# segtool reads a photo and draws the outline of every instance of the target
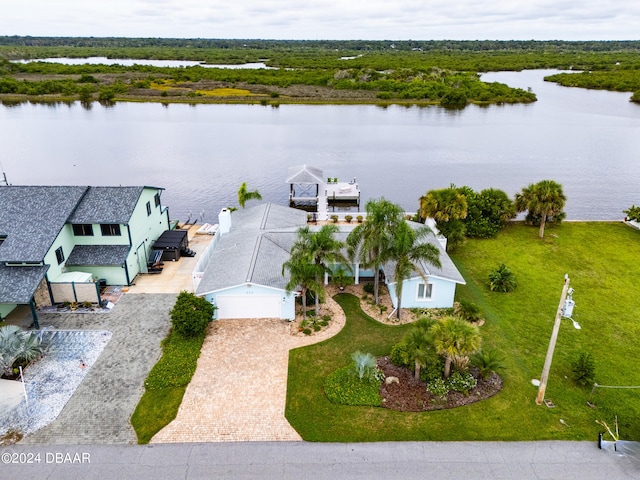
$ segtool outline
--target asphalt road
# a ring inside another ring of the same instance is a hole
[[[316,480],[357,479],[440,479],[496,479],[539,480],[554,479],[569,480],[640,479],[640,459],[631,455],[621,455],[611,450],[599,450],[596,442],[550,442],[403,442],[350,444],[293,442],[268,442],[165,444],[141,446],[93,445],[64,446],[20,445],[0,448],[0,478],[16,480],[27,479],[67,480],[180,479],[312,479]]]

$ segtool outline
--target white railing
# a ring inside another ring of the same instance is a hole
[[[207,247],[203,252],[199,252],[200,258],[194,269],[192,273],[193,284],[194,288],[194,292],[196,291],[213,254],[219,238],[219,233],[215,233],[214,237]]]

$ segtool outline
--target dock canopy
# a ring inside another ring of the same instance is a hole
[[[301,165],[297,166],[291,167],[288,170],[288,175],[285,183],[292,184],[312,184],[316,185],[324,183],[322,170],[318,168],[305,165]]]

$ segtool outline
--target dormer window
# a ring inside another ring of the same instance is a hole
[[[100,225],[101,229],[101,232],[103,236],[119,236],[121,235],[120,226],[119,224],[102,224]]]

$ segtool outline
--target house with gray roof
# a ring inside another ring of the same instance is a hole
[[[138,273],[145,272],[152,244],[162,232],[169,228],[168,210],[161,206],[160,196],[163,189],[153,187],[27,186],[1,186],[0,191],[0,317],[4,317],[18,305],[30,303],[35,315],[35,307],[53,303],[51,284],[65,282],[69,278],[78,278],[74,273],[81,272],[91,281],[103,280],[110,285],[130,285]]]
[[[224,208],[219,220],[220,230],[209,263],[201,277],[195,293],[204,297],[216,306],[215,317],[219,319],[228,318],[276,318],[293,320],[295,316],[295,298],[298,292],[288,292],[285,287],[289,281],[288,271],[283,273],[282,266],[288,259],[299,228],[307,225],[307,214],[302,210],[266,203],[232,213]],[[425,240],[435,245],[440,252],[441,268],[423,264],[419,265],[425,278],[418,272],[404,283],[402,303],[404,308],[445,308],[453,306],[456,285],[466,283],[447,254],[444,247],[435,235]],[[395,285],[392,281],[393,263],[384,264],[382,271],[394,304],[398,305],[395,295]],[[350,267],[356,282],[372,276],[373,272],[355,264]],[[339,238],[344,241],[354,225],[340,225]],[[417,228],[421,224],[411,224]]]

